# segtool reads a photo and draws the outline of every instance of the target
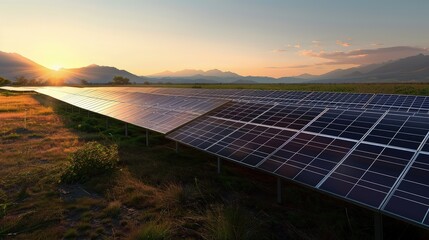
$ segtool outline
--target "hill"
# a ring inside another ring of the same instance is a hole
[[[331,82],[401,82],[429,82],[429,55],[418,54],[420,55],[413,56],[391,61],[384,63],[367,65],[348,69],[338,69],[319,76],[315,82],[322,82],[326,83]]]
[[[33,79],[34,78],[38,79],[39,78],[46,78],[52,75],[53,71],[43,66],[38,64],[31,60],[20,55],[16,53],[8,53],[0,51],[0,76],[7,79],[13,80],[19,77],[24,77]]]
[[[150,77],[158,78],[169,77],[176,77],[174,78],[180,77],[178,78],[187,77],[194,77],[198,76],[209,77],[236,78],[243,77],[235,73],[227,71],[228,72],[224,72],[217,69],[208,70],[208,71],[189,69],[185,69],[183,70],[174,72],[168,71],[167,71],[147,76]]]
[[[142,83],[145,81],[145,77],[140,77],[129,72],[125,70],[121,70],[114,67],[106,66],[101,66],[94,64],[88,66],[80,68],[65,69],[61,69],[60,71],[68,83],[80,83],[82,79],[94,84],[100,84],[110,82],[114,76],[121,76],[130,79],[130,82]]]

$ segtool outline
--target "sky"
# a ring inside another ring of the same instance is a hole
[[[120,68],[138,75],[150,75],[167,70],[174,71],[191,69],[231,71],[243,75],[282,77],[299,75],[304,73],[320,74],[336,69],[381,62],[422,53],[428,54],[429,40],[429,0],[374,0],[344,1],[330,0],[319,1],[258,0],[72,0],[0,0],[0,51],[18,53],[49,68],[74,68],[95,64]]]

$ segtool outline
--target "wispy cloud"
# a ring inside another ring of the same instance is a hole
[[[317,40],[313,40],[312,42],[311,40],[312,46],[313,47],[321,47],[321,41]]]
[[[271,52],[276,53],[283,53],[288,51],[289,50],[283,48],[281,49],[275,49],[271,50]]]
[[[376,47],[380,47],[385,45],[382,43],[372,43],[369,45]]]
[[[271,69],[285,69],[289,67],[283,66],[269,66],[264,68]]]
[[[426,48],[413,47],[405,46],[399,46],[395,47],[391,47],[372,49],[362,49],[345,52],[343,51],[328,52],[324,51],[303,50],[298,53],[302,56],[304,56],[328,60],[330,61],[322,63],[319,65],[334,65],[349,64],[362,65],[375,63],[379,63],[415,55],[422,53],[428,54],[429,50]]]
[[[301,49],[301,44],[297,43],[295,44],[288,44],[283,47],[271,50],[270,52],[275,53],[283,53],[287,52],[291,50],[297,49]]]
[[[336,43],[338,45],[345,47],[350,47],[351,45],[351,43],[350,42],[346,42],[341,40],[337,40]]]

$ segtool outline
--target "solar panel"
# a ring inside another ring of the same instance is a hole
[[[378,94],[368,103],[367,108],[378,109],[394,111],[410,112],[429,113],[429,98],[424,96],[399,95]]]
[[[325,110],[322,108],[317,108],[302,106],[301,107],[295,106],[291,106],[275,105],[267,111],[255,118],[250,122],[254,123],[283,128],[286,128],[298,130],[302,129],[302,128],[317,116]]]
[[[330,109],[321,116],[309,126],[305,130],[305,131],[323,134],[336,137],[348,138],[349,139],[360,140],[364,135],[378,120],[383,114],[379,112],[374,112],[359,110],[346,110]]]
[[[322,183],[319,188],[324,191],[373,208],[378,209],[385,198],[406,166],[414,155],[414,151],[402,150],[386,147],[372,145],[364,143],[360,143],[335,169]]]
[[[246,164],[246,165],[255,166],[259,164],[263,160],[273,151],[290,138],[295,132],[287,130],[283,130],[250,124],[246,124],[229,135],[226,136],[205,150],[221,157]]]
[[[238,129],[244,125],[243,123],[236,122],[225,120],[208,117],[202,117],[194,121],[167,135],[168,138],[178,141],[184,144],[197,148],[201,150],[205,150],[225,137]]]
[[[419,146],[423,140],[425,136],[429,130],[429,122],[427,117],[418,117],[414,116],[400,115],[388,113],[380,122],[369,134],[364,140],[367,142],[371,142],[391,146],[416,150]]]
[[[262,163],[258,167],[258,168],[301,183],[315,187],[338,163],[350,150],[356,143],[351,141],[342,140],[329,137],[317,136],[312,134],[300,133],[294,138],[279,148]]]
[[[415,160],[400,182],[397,188],[395,189],[383,208],[383,211],[387,213],[403,219],[429,227],[429,155],[420,153]]]
[[[117,89],[82,89],[66,87],[62,88],[54,88],[49,87],[37,89],[37,91],[65,102],[79,107],[88,110],[155,131],[163,133],[169,132],[226,103],[228,101],[216,99],[200,98],[180,96],[170,96],[151,94],[152,93],[121,92]]]

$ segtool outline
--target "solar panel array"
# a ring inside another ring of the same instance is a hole
[[[151,88],[118,88],[42,88],[38,91],[79,107],[164,133],[169,132],[168,138],[240,164],[278,176],[379,212],[405,220],[429,228],[429,97],[400,95],[285,91],[193,89]]]
[[[113,118],[164,134],[169,132],[226,103],[228,100],[180,96],[167,96],[150,93],[124,92],[117,89],[101,88],[81,88],[61,87],[57,88],[51,87],[46,87],[35,90],[38,92],[50,96],[59,100],[86,110]]]
[[[259,99],[242,101],[245,97],[227,104],[205,116],[171,133],[167,137],[187,145],[192,146],[229,160],[285,178],[371,209],[429,227],[429,151],[427,140],[429,128],[429,115],[423,114],[427,112],[426,97],[409,96],[397,97],[386,95],[379,99],[378,95],[354,94],[313,93],[314,99],[304,93],[289,95],[302,100],[289,102],[273,100],[262,101]],[[386,101],[379,100],[385,98],[393,100]]]

